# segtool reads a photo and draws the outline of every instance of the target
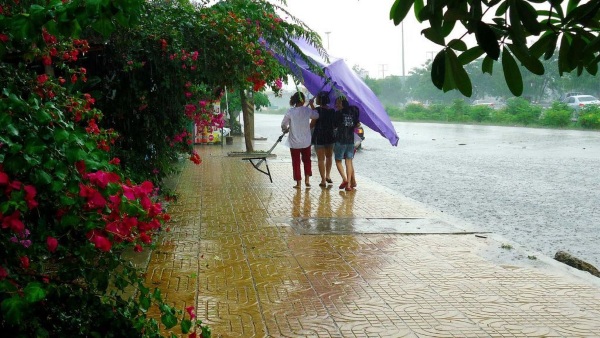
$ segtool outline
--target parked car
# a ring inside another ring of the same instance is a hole
[[[577,111],[578,111],[582,108],[588,105],[600,105],[600,100],[597,98],[591,95],[574,95],[566,98],[564,101],[567,105]]]
[[[494,108],[496,103],[488,101],[484,100],[476,100],[471,104],[474,106],[487,106],[491,108]]]

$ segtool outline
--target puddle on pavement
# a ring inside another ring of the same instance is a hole
[[[437,219],[417,218],[289,218],[276,221],[289,225],[298,234],[309,235],[332,234],[380,234],[384,233],[395,234],[469,234],[473,233],[455,227],[448,223]]]

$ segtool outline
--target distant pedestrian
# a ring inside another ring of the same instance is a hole
[[[304,171],[306,187],[310,187],[310,176],[312,176],[311,163],[311,134],[310,127],[311,119],[319,119],[319,114],[308,106],[304,106],[305,100],[305,95],[299,91],[290,97],[290,108],[285,115],[281,123],[282,132],[289,132],[288,139],[292,160],[293,174],[293,178],[296,182],[295,188],[300,188],[301,184],[302,176],[300,168],[300,162],[302,162]],[[312,99],[309,104],[312,106]]]
[[[333,134],[334,124],[335,110],[329,106],[330,101],[328,92],[322,91],[316,95],[316,102],[317,106],[316,110],[319,115],[319,118],[313,122],[314,130],[313,129],[312,144],[314,145],[317,156],[318,167],[321,178],[319,186],[326,187],[328,183],[333,184],[330,175],[333,162],[333,146],[335,142],[335,138]]]
[[[334,148],[336,166],[342,178],[342,182],[339,188],[348,191],[352,191],[356,185],[355,174],[353,164],[353,159],[355,151],[354,142],[354,129],[360,127],[358,106],[350,106],[345,97],[337,97],[335,105],[337,110],[335,117],[336,142]],[[342,163],[342,159],[345,163],[345,171]]]

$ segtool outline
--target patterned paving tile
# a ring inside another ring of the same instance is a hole
[[[438,225],[448,222],[437,218],[438,214],[407,198],[392,193],[360,177],[357,192],[339,192],[337,188],[321,189],[314,178],[312,188],[293,189],[289,159],[284,158],[268,161],[274,183],[239,158],[226,156],[227,147],[196,147],[203,158],[202,166],[186,164],[175,188],[180,199],[169,207],[173,222],[151,255],[147,276],[149,284],[158,286],[169,301],[178,306],[194,305],[200,319],[211,326],[214,337],[598,337],[600,330],[600,283],[574,277],[545,263],[517,264],[487,259],[480,253],[500,244],[489,238],[481,239],[470,233],[457,234],[453,231],[431,234],[436,228],[423,223],[410,235],[389,232],[331,231],[298,232],[291,224],[296,220],[320,220],[334,227],[359,220],[386,219],[393,224],[399,219],[427,219]]]

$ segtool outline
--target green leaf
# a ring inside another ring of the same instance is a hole
[[[453,39],[448,43],[448,47],[455,50],[459,51],[463,51],[463,52],[467,50],[467,46],[462,40],[458,39]]]
[[[491,28],[485,22],[479,21],[476,26],[475,36],[478,44],[485,52],[489,57],[495,60],[498,60],[500,53],[500,48],[495,34]]]
[[[92,24],[92,28],[98,32],[105,37],[107,37],[115,30],[115,26],[112,21],[108,18],[107,17],[103,17],[93,23]]]
[[[420,13],[424,8],[424,1],[422,0],[415,0],[414,3],[414,9],[415,17],[419,18]]]
[[[46,172],[42,170],[38,170],[33,173],[33,179],[35,184],[46,185],[50,184],[52,181],[52,176],[50,175]]]
[[[55,129],[54,134],[54,141],[60,144],[66,141],[69,137],[69,132],[63,129]]]
[[[181,330],[183,334],[188,334],[191,328],[192,324],[191,320],[187,319],[183,319],[181,322]]]
[[[444,46],[445,46],[445,41],[442,35],[440,35],[438,31],[431,27],[424,29],[421,33],[429,40],[439,45]]]
[[[77,148],[70,148],[65,151],[65,154],[67,158],[67,159],[70,163],[74,163],[78,161],[83,160],[86,158],[87,153],[82,150],[83,149]]]
[[[24,293],[24,299],[29,303],[34,303],[42,300],[46,297],[46,293],[41,283],[37,282],[31,282],[25,287],[23,291]]]
[[[458,58],[459,62],[464,65],[468,64],[480,57],[484,54],[484,52],[482,48],[478,46],[476,46],[462,53],[461,54]]]
[[[529,49],[530,52],[532,56],[539,59],[545,52],[547,50],[548,46],[551,42],[553,34],[554,33],[547,33],[543,35],[538,39],[538,40],[533,43]]]
[[[445,68],[446,64],[445,49],[443,49],[436,55],[433,61],[432,65],[431,76],[432,82],[438,89],[442,89],[445,81],[445,75],[446,71]]]
[[[502,63],[505,80],[512,94],[516,96],[520,96],[523,91],[523,83],[521,74],[518,66],[515,60],[508,50],[508,48],[504,48],[502,54]]]
[[[86,12],[91,18],[98,16],[100,12],[100,6],[101,0],[85,0],[85,6]]]
[[[174,315],[170,314],[163,314],[161,317],[161,322],[165,325],[166,329],[169,329],[173,327],[177,324],[177,319]]]
[[[515,4],[518,12],[522,21],[523,25],[527,31],[534,35],[539,35],[541,32],[541,25],[537,20],[538,14],[534,7],[526,1],[522,0],[515,0]]]
[[[496,16],[502,16],[505,14],[507,10],[509,5],[509,1],[503,1],[498,7],[496,10],[495,15]]]
[[[594,62],[589,63],[586,67],[587,72],[592,75],[595,76],[597,73],[598,69],[598,65],[597,60],[592,61]]]
[[[20,324],[22,320],[26,306],[25,301],[21,297],[17,296],[13,296],[2,301],[1,308],[3,315],[4,320],[11,324]]]
[[[393,5],[390,12],[390,17],[393,21],[396,26],[400,24],[403,21],[411,7],[413,6],[415,0],[396,0]]]
[[[471,97],[472,93],[472,84],[468,75],[463,66],[459,61],[456,55],[453,50],[449,49],[446,54],[447,59],[451,67],[455,84],[458,89],[463,95],[467,97]]]
[[[29,17],[24,14],[20,14],[13,18],[11,26],[11,30],[13,35],[16,39],[21,39],[27,41],[29,41],[31,37],[35,36],[35,31],[34,26]]]
[[[20,133],[19,134],[19,130],[12,124],[10,124],[6,126],[6,131],[8,135],[18,137]]]
[[[539,60],[534,58],[528,54],[528,51],[518,47],[512,44],[506,44],[506,45],[522,64],[526,68],[534,74],[539,75],[544,75],[545,71],[543,64]]]
[[[558,65],[559,75],[562,77],[563,73],[572,71],[575,67],[571,67],[569,59],[569,51],[570,47],[569,34],[567,33],[563,33],[559,49],[559,54]]]
[[[454,80],[452,68],[448,59],[447,53],[445,53],[445,59],[444,57],[445,66],[444,81],[443,86],[442,88],[443,92],[447,92],[451,90],[456,89],[457,87]]]

